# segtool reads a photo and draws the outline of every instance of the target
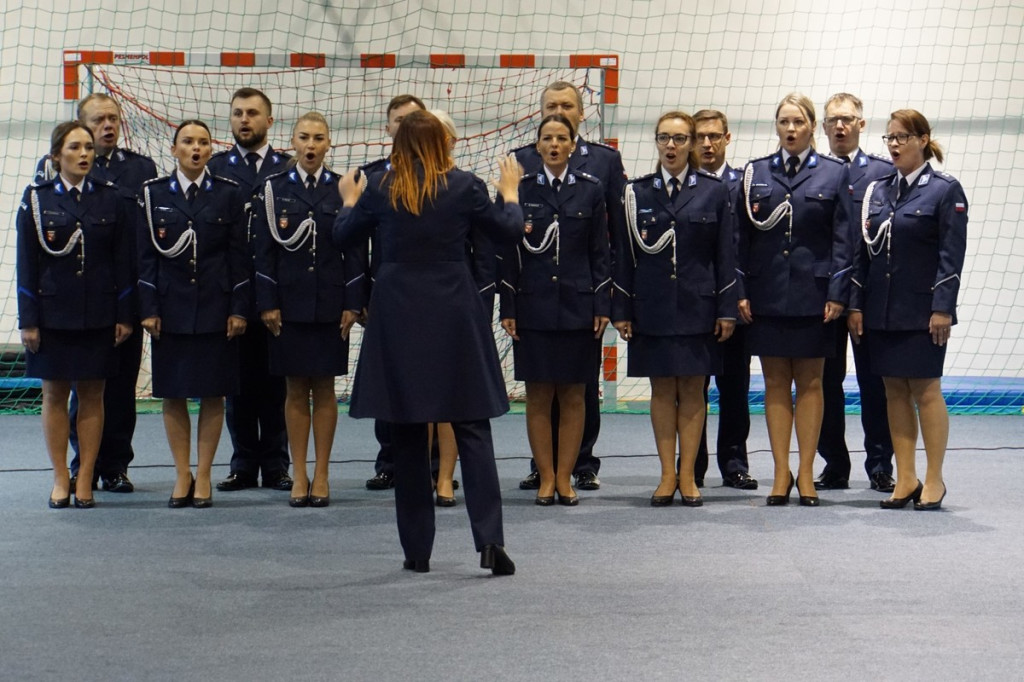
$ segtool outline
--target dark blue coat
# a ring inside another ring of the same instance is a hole
[[[611,316],[609,245],[604,189],[596,178],[570,169],[558,193],[550,186],[543,171],[524,176],[520,183],[519,196],[524,215],[525,233],[522,240],[512,248],[505,249],[502,263],[501,318],[516,318],[517,327],[547,331],[592,329],[594,316]],[[533,253],[526,247],[538,248],[557,216],[559,229],[546,250],[540,253]]]
[[[134,195],[138,194],[144,182],[157,177],[157,167],[151,158],[126,149],[117,148],[111,154],[109,160],[104,157],[97,157],[90,175],[94,178],[113,183]],[[38,162],[35,173],[35,182],[39,184],[54,177],[56,173],[53,168],[51,159],[47,155]]]
[[[132,324],[133,298],[131,235],[134,224],[131,203],[115,185],[87,176],[80,200],[75,202],[60,179],[54,179],[26,188],[17,216],[17,281],[19,328],[44,328],[68,330],[101,329],[119,323]],[[54,255],[66,248],[79,228],[82,236],[66,255]]]
[[[633,321],[636,333],[662,336],[712,333],[717,318],[736,318],[735,232],[727,185],[713,175],[691,169],[682,180],[682,186],[674,202],[667,194],[661,172],[636,179],[627,184],[623,210],[633,209],[633,216],[625,215],[619,223],[625,227],[614,234],[618,257],[615,268],[615,291],[613,295],[613,321]],[[652,254],[644,251],[638,241],[650,248],[671,230],[676,239],[667,241],[661,251]]]
[[[145,184],[140,199],[138,230],[140,314],[142,318],[161,317],[161,331],[179,334],[200,334],[226,331],[228,316],[247,317],[251,302],[250,262],[245,241],[245,227],[242,195],[236,182],[207,173],[201,181],[201,188],[192,203],[187,201],[175,175],[156,179]],[[156,248],[171,249],[189,229],[194,230],[194,241],[174,258],[161,254]]]
[[[750,162],[743,173],[753,173],[749,190],[744,189],[740,204],[736,209],[740,235],[739,243],[740,299],[749,298],[752,315],[795,317],[823,315],[826,300],[848,305],[853,252],[851,245],[849,175],[846,164],[834,158],[819,154],[812,150],[794,178],[787,178],[783,164],[781,151]],[[757,228],[751,220],[764,221],[775,208],[788,200],[792,206],[792,230],[789,217],[784,216],[773,228],[765,231]]]
[[[875,240],[883,222],[891,219],[891,227],[872,250],[878,250],[878,254],[870,257],[868,247],[862,238],[858,252],[851,307],[863,311],[865,328],[895,331],[927,330],[932,312],[949,313],[956,324],[956,302],[965,255],[968,205],[962,186],[953,176],[934,170],[927,164],[907,194],[896,200],[898,175],[894,173],[879,180],[871,194],[867,211],[868,237]]]
[[[447,183],[432,202],[426,202],[419,217],[390,205],[388,178],[381,187],[373,175],[356,207],[342,209],[332,231],[336,243],[343,249],[362,242],[376,229],[379,243],[379,264],[369,306],[370,312],[355,376],[350,413],[354,417],[372,417],[391,422],[410,423],[470,421],[495,417],[507,411],[507,396],[491,328],[465,255],[466,244],[474,230],[483,230],[499,245],[522,237],[523,221],[519,206],[492,203],[484,183],[470,173],[455,169],[446,173]]]
[[[311,193],[303,183],[297,169],[289,171],[269,178],[264,184],[254,216],[257,309],[261,312],[279,308],[283,320],[299,322],[339,322],[344,310],[361,311],[366,304],[364,296],[366,273],[365,253],[356,248],[344,252],[335,246],[330,232],[343,204],[337,189],[337,175],[324,168],[318,183]],[[315,222],[302,241],[287,248],[278,242],[270,230],[272,225],[280,240],[289,240],[307,219]]]
[[[241,188],[245,210],[250,211],[256,206],[265,180],[288,169],[288,163],[291,158],[288,154],[269,149],[258,171],[254,171],[245,161],[245,151],[236,145],[229,149],[212,155],[207,167],[213,175],[233,180]],[[251,241],[253,234],[251,221],[247,215],[247,239]]]

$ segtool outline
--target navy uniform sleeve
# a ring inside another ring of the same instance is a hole
[[[735,213],[732,209],[730,201],[731,192],[724,182],[716,185],[716,191],[722,195],[718,205],[718,230],[716,250],[716,280],[717,290],[716,295],[717,319],[737,319],[737,291],[736,246],[735,242],[736,226]]]
[[[589,253],[592,283],[594,294],[594,316],[611,317],[611,277],[610,250],[608,226],[608,214],[603,192],[597,194],[592,213],[593,218],[589,235]]]
[[[964,190],[959,181],[953,180],[939,202],[938,265],[935,282],[933,286],[932,311],[946,313],[955,316],[956,302],[960,286],[962,270],[965,258],[968,215],[968,205]]]
[[[235,219],[229,236],[229,264],[232,286],[230,315],[247,319],[251,308],[252,288],[249,276],[252,258],[248,241],[248,212],[244,210],[244,202],[240,188],[231,187],[230,214]]]
[[[615,221],[610,221],[612,248],[615,255],[613,263],[612,311],[611,318],[613,322],[632,321],[632,306],[633,284],[636,261],[633,251],[633,239],[629,219],[626,213],[625,193],[629,188],[636,197],[637,185],[627,183],[623,191],[623,198],[618,203],[617,210],[620,214]]]
[[[137,272],[135,257],[136,248],[135,243],[136,222],[135,199],[116,188],[110,188],[116,194],[117,214],[117,229],[114,236],[114,268],[115,280],[118,292],[116,318],[119,323],[133,325],[138,310],[138,302],[136,286]]]
[[[379,221],[372,211],[372,205],[376,197],[374,188],[368,183],[367,187],[360,197],[355,206],[341,208],[332,228],[331,236],[336,246],[344,250],[368,241]]]
[[[258,206],[253,207],[252,228],[255,271],[254,294],[256,298],[256,309],[260,312],[281,309],[278,288],[278,260],[279,252],[271,234],[269,221],[274,216],[267,216],[265,198],[271,184],[268,180],[259,196]]]
[[[39,312],[37,294],[39,287],[39,247],[36,224],[31,208],[31,186],[25,190],[16,219],[17,233],[17,293],[19,320],[19,329],[37,328],[39,324]]]
[[[148,190],[144,186],[138,199],[138,204],[136,224],[136,245],[138,256],[138,294],[140,319],[144,319],[161,316],[158,294],[159,264],[159,256],[153,243],[145,199]]]
[[[837,191],[838,200],[833,213],[833,233],[831,273],[827,296],[827,300],[840,303],[844,306],[849,305],[851,280],[853,268],[853,244],[851,226],[853,207],[852,198],[847,189],[849,185],[849,170],[843,163],[840,181]]]

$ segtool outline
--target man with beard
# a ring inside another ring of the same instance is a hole
[[[869,183],[894,172],[890,160],[864,153],[859,146],[859,137],[866,123],[863,117],[863,105],[860,99],[848,93],[838,93],[829,98],[825,106],[824,131],[828,137],[831,154],[848,164],[850,176],[850,191],[853,202],[853,244],[860,243],[861,207]],[[860,342],[852,345],[861,402],[861,419],[866,453],[865,466],[871,489],[881,492],[892,492],[894,488],[893,471],[893,447],[888,423],[886,394],[882,378],[870,372],[868,351],[869,337],[865,334]],[[851,469],[850,455],[845,439],[845,398],[843,383],[847,370],[847,335],[845,331],[836,335],[836,356],[825,360],[823,378],[824,414],[817,450],[827,465],[814,483],[819,490],[848,489]]]
[[[118,373],[106,381],[104,392],[104,426],[95,472],[105,491],[130,494],[135,488],[127,475],[127,469],[134,456],[132,442],[136,425],[136,387],[141,361],[144,334],[134,333],[117,347]],[[144,182],[158,176],[155,164],[149,157],[118,147],[122,121],[122,111],[117,101],[104,93],[92,93],[80,101],[77,110],[78,120],[92,131],[95,147],[95,162],[90,173],[92,177],[117,184],[126,201],[134,201]],[[79,447],[77,431],[78,395],[73,389],[70,404],[70,443],[75,453],[70,469],[73,479],[70,487],[73,491],[79,466]],[[46,156],[37,163],[34,182],[39,183],[50,179],[56,174],[50,157]],[[133,206],[130,212],[133,216],[135,211]]]
[[[289,461],[284,413],[285,379],[269,375],[268,358],[268,332],[263,325],[252,325],[240,339],[240,394],[227,397],[225,419],[233,445],[229,476],[216,485],[219,491],[232,491],[255,487],[261,474],[263,487],[291,492],[292,480],[288,473]],[[267,133],[273,122],[271,101],[261,90],[245,87],[236,91],[231,98],[230,124],[236,145],[212,156],[207,167],[213,174],[234,180],[245,190],[249,199],[246,209],[250,216],[265,178],[286,169],[290,156],[272,149],[267,140]],[[249,315],[250,319],[259,319],[254,305]],[[249,220],[248,237],[250,245],[253,237]]]

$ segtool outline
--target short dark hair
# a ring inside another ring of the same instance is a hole
[[[723,126],[723,132],[729,133],[728,120],[725,114],[720,111],[712,109],[703,109],[696,112],[693,116],[693,120],[695,124],[704,121],[717,120],[722,122]]]
[[[386,117],[389,117],[391,111],[410,103],[414,103],[422,110],[426,111],[426,107],[423,101],[414,95],[408,94],[401,94],[395,96],[390,100],[386,110]]]
[[[91,93],[78,102],[76,115],[80,121],[83,117],[85,105],[95,101],[100,102],[108,101],[114,103],[117,107],[119,112],[121,112],[121,107],[118,101],[106,93]]]
[[[243,87],[235,91],[230,99],[232,103],[237,99],[247,99],[253,97],[259,97],[267,107],[267,115],[272,116],[272,104],[269,98],[265,93],[258,89],[250,87]]]

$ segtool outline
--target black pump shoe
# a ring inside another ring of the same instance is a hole
[[[917,511],[936,511],[940,509],[945,496],[946,496],[947,488],[943,483],[943,493],[939,500],[932,502],[923,502],[919,499],[914,502],[914,509]]]
[[[168,508],[182,508],[189,506],[194,497],[195,483],[195,478],[191,477],[190,486],[185,496],[181,497],[177,497],[171,496],[168,501]]]
[[[792,473],[790,471],[790,481],[785,495],[771,495],[767,496],[766,505],[769,506],[781,506],[789,504],[790,495],[795,484],[795,479]]]
[[[882,509],[901,509],[907,506],[910,501],[919,502],[923,489],[923,483],[918,479],[917,485],[910,495],[899,498],[893,497],[880,501],[879,504]]]
[[[502,546],[494,545],[485,545],[481,552],[481,559],[480,564],[481,568],[490,569],[493,575],[513,575],[515,572],[515,565]]]

